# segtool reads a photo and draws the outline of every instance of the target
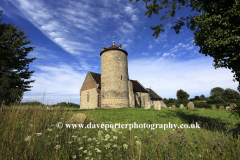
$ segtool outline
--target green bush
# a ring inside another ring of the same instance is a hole
[[[71,103],[67,102],[69,103],[63,102],[59,102],[61,103],[57,103],[57,104],[53,106],[59,106],[65,108],[63,107],[68,107],[79,108],[80,106],[79,105],[74,103]]]
[[[33,101],[31,102],[22,102],[18,103],[18,105],[25,106],[43,106],[45,105],[38,101]]]

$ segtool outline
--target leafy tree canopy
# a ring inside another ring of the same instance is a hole
[[[181,89],[177,91],[177,98],[178,100],[182,99],[183,100],[187,100],[188,99],[190,95],[186,92]]]
[[[23,80],[25,79],[29,79],[34,71],[28,71],[29,63],[38,58],[27,59],[26,57],[29,52],[32,51],[34,47],[22,47],[26,45],[32,42],[31,41],[23,40],[29,37],[28,36],[24,36],[25,32],[14,26],[15,25],[9,24],[1,23],[2,19],[0,19],[0,58],[1,56],[0,63],[0,104],[4,103],[5,105],[9,105],[15,102],[20,102],[25,91],[31,91],[27,89],[32,87],[27,85],[33,82],[36,80],[28,81]],[[0,11],[0,17],[2,12]]]
[[[227,87],[224,91],[223,96],[224,94],[224,98],[225,97],[228,99],[234,99],[239,100],[240,98],[240,94],[236,91],[232,89],[228,88]]]
[[[200,97],[199,96],[195,96],[195,100],[200,100]]]
[[[200,97],[201,100],[205,100],[206,99],[204,95],[202,94]]]
[[[158,38],[160,33],[166,29],[162,29],[165,24],[172,20],[177,20],[176,25],[171,27],[178,35],[184,24],[185,26],[185,20],[187,23],[187,27],[194,31],[194,42],[196,46],[200,46],[200,53],[213,57],[215,64],[212,65],[216,68],[224,67],[231,69],[233,74],[235,73],[233,81],[237,81],[240,82],[240,53],[239,54],[240,48],[240,5],[239,0],[171,0],[173,1],[165,0],[142,0],[146,2],[146,8],[148,9],[145,15],[148,15],[149,19],[153,14],[159,14],[159,10],[161,10],[165,8],[172,7],[172,10],[167,10],[160,20],[166,20],[166,23],[150,27],[154,31],[153,36]],[[171,17],[175,17],[176,10],[178,10],[187,7],[191,7],[193,12],[195,9],[199,14],[192,15],[185,17],[187,18],[182,17],[179,19],[171,19]],[[239,82],[238,91],[240,91],[240,84]],[[177,1],[181,5],[177,6]],[[166,17],[168,13],[170,17]],[[136,0],[136,2],[140,1],[140,0]],[[129,0],[130,2],[133,0]]]

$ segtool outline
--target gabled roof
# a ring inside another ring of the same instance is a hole
[[[145,89],[144,88],[138,81],[134,80],[129,80],[132,82],[133,86],[133,90],[137,92],[149,92]]]
[[[98,88],[101,88],[101,74],[92,72],[90,72],[92,76],[96,82],[98,84],[99,84]]]
[[[133,90],[136,92],[149,92],[145,89],[144,88],[138,81],[134,80],[129,80],[132,82],[133,86]],[[90,72],[92,76],[96,82],[98,84],[99,84],[98,88],[101,88],[101,74],[92,72]]]
[[[160,96],[155,92],[151,89],[149,88],[145,88],[148,90],[150,97],[151,100],[162,100],[162,97]]]

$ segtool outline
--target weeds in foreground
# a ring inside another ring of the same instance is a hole
[[[63,122],[63,124],[67,124],[72,115],[72,112],[68,112],[64,109],[50,111],[36,107],[33,109],[25,109],[19,110],[21,107],[13,107],[1,117],[0,131],[1,139],[1,149],[0,151],[1,159],[105,159],[173,159],[231,159],[240,159],[240,141],[217,131],[213,132],[205,129],[192,129],[174,128],[166,130],[157,129],[153,130],[148,127],[129,130],[124,128],[118,129],[113,128],[107,130],[101,129],[83,129],[77,128],[75,129],[63,127],[62,129],[58,129],[55,125],[59,122]],[[100,116],[104,116],[104,111],[99,110],[95,110],[92,119],[88,118],[84,125],[86,125],[90,122],[93,124],[112,124],[108,121],[103,122],[98,120]],[[139,108],[128,112],[135,112],[138,116],[145,109]],[[133,124],[133,122],[123,120],[120,124]],[[149,119],[148,124],[152,121]],[[175,121],[168,120],[172,123]],[[118,112],[116,110],[112,112]]]

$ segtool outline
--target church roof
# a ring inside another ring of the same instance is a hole
[[[115,45],[110,46],[108,49],[110,49],[117,48],[117,49],[119,48]]]
[[[141,84],[137,83],[139,82],[135,80],[129,80],[132,82],[133,86],[133,90],[137,92],[149,92],[143,88]]]
[[[118,50],[124,52],[126,55],[127,57],[128,53],[124,50],[123,50],[121,46],[122,46],[121,44],[118,48],[116,45],[113,45],[108,48],[103,47],[102,49],[103,49],[101,53],[100,52],[100,57],[104,52],[112,50]]]
[[[99,84],[98,88],[101,88],[101,74],[92,72],[89,72],[93,75],[92,76],[96,82],[98,84]]]
[[[149,92],[143,88],[141,84],[137,83],[139,82],[135,80],[129,80],[132,82],[133,86],[133,90],[137,92]],[[99,83],[99,87],[97,88],[101,88],[101,74],[92,72],[90,72],[92,76],[96,82],[98,85]]]
[[[151,89],[149,88],[145,88],[148,90],[150,97],[151,100],[162,100],[162,97],[160,96]]]

